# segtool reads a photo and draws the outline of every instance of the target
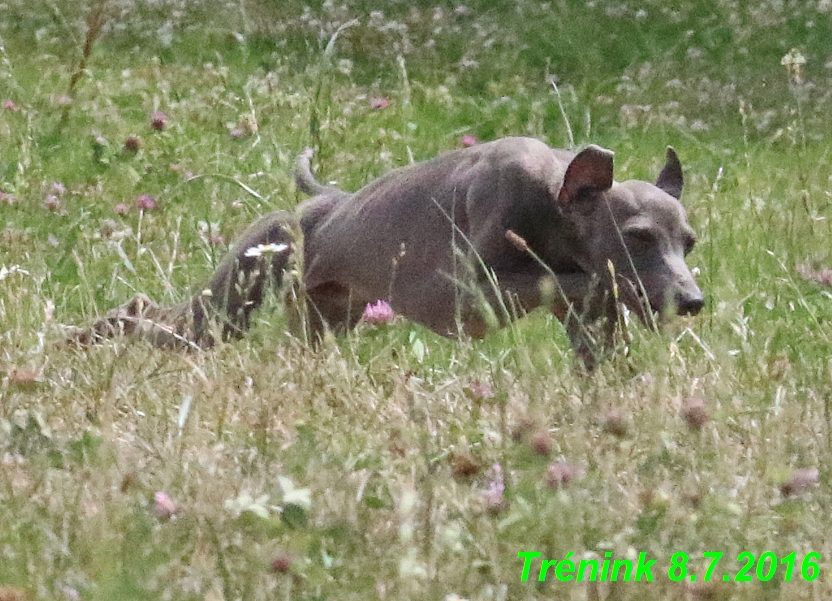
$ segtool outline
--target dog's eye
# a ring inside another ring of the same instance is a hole
[[[638,230],[631,230],[626,232],[625,238],[628,249],[633,253],[638,254],[645,252],[655,244],[655,236],[648,230]]]

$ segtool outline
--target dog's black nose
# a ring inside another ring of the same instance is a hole
[[[700,295],[701,296],[684,296],[678,299],[677,300],[677,309],[679,315],[697,315],[704,306],[705,302],[704,297]]]

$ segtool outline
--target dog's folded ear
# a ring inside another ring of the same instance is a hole
[[[573,202],[583,195],[590,192],[599,192],[610,188],[613,183],[613,152],[595,145],[591,145],[574,157],[567,168],[558,197],[558,202],[562,204],[568,204]]]
[[[670,195],[677,199],[681,198],[684,181],[681,164],[675,151],[672,147],[668,147],[666,155],[666,163],[661,172],[656,183],[656,186]]]

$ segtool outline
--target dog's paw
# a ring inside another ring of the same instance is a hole
[[[100,319],[87,328],[72,326],[65,326],[65,343],[83,347],[99,344],[109,339],[128,337],[136,337],[147,340],[157,347],[194,347],[192,331],[186,315],[181,306],[173,307],[162,307],[143,294],[138,294],[128,302],[109,311]]]

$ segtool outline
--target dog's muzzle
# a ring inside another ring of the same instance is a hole
[[[645,321],[649,321],[648,314],[661,314],[674,311],[681,316],[695,316],[702,310],[705,304],[704,295],[697,289],[695,293],[684,291],[677,291],[669,297],[673,300],[662,304],[652,302],[643,292],[641,288],[628,281],[629,286],[625,289],[629,296],[634,302],[637,311]]]

